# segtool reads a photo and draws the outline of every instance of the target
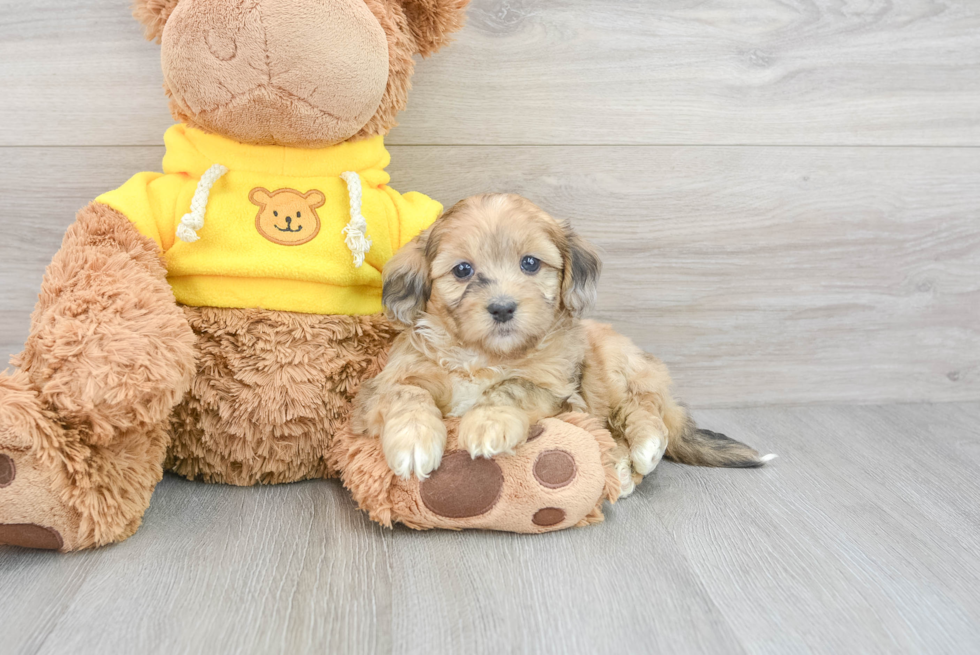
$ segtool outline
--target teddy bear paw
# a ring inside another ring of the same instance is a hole
[[[4,375],[0,380],[0,544],[47,550],[71,550],[76,540],[78,516],[55,492],[55,462],[41,461],[34,433],[45,428],[44,422],[48,420],[38,406],[35,395],[18,380]]]
[[[474,458],[457,440],[451,429],[448,447],[441,464],[427,479],[420,481],[399,481],[401,505],[412,511],[393,518],[414,527],[433,527],[455,529],[474,528],[526,533],[541,533],[599,521],[602,517],[600,506],[604,499],[617,497],[619,489],[619,474],[606,459],[595,433],[559,419],[546,419],[530,429],[526,442],[517,447],[514,454],[489,458]]]

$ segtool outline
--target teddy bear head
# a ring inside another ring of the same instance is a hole
[[[466,0],[135,0],[134,15],[145,27],[147,38],[161,42],[164,84],[175,120],[245,143],[317,148],[388,132],[394,126],[397,113],[405,107],[416,53],[427,57],[449,41],[449,35],[461,27]]]

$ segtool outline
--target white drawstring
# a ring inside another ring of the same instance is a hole
[[[195,242],[200,238],[196,232],[204,227],[204,218],[211,188],[215,182],[228,172],[227,168],[220,164],[213,164],[202,176],[197,186],[191,202],[190,211],[182,217],[176,231],[177,238],[188,243]]]
[[[366,253],[370,250],[372,243],[370,238],[366,236],[367,222],[361,213],[362,197],[362,188],[359,175],[351,170],[341,174],[348,188],[351,219],[342,231],[345,236],[345,243],[353,255],[353,262],[355,267],[362,267]]]

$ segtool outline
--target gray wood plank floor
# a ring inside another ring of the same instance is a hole
[[[980,403],[834,407],[774,407],[696,411],[699,422],[780,454],[770,467],[752,471],[699,469],[664,463],[634,496],[609,509],[604,524],[550,535],[388,531],[369,523],[335,480],[247,489],[197,484],[168,476],[158,488],[141,530],[125,543],[93,552],[63,555],[0,548],[0,653],[208,652],[447,653],[965,653],[980,650],[980,431]]]

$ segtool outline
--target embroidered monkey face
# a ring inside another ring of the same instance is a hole
[[[323,192],[312,190],[305,194],[289,188],[280,189],[271,192],[264,188],[259,187],[252,190],[249,195],[249,200],[260,208],[255,221],[256,228],[263,237],[276,244],[291,246],[304,244],[316,237],[320,229],[320,220],[315,210],[326,202]]]

